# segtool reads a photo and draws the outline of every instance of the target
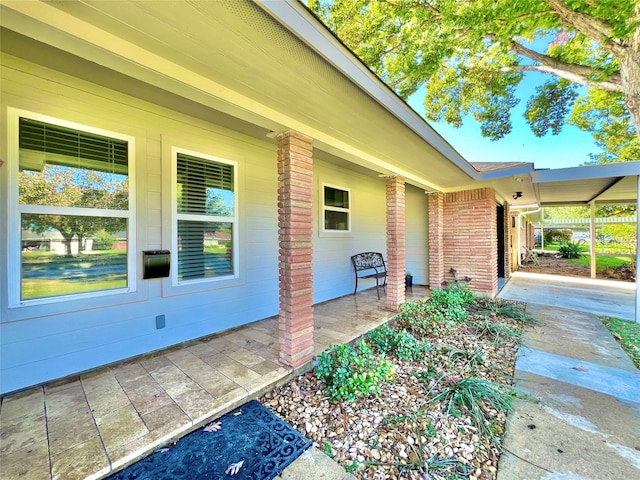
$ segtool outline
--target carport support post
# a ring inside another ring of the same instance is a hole
[[[638,270],[640,266],[640,207],[640,174],[637,178],[637,186],[636,209],[636,241],[637,239],[636,248],[636,301],[635,318],[635,322],[640,323],[640,290],[638,286]]]
[[[590,204],[590,277],[595,280],[596,276],[597,266],[596,259],[596,250],[595,217],[595,201],[591,201]]]

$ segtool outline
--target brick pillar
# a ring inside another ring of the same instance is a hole
[[[505,249],[504,256],[505,278],[509,278],[511,276],[512,268],[512,257],[511,234],[511,218],[510,205],[507,201],[504,204],[504,234],[505,236],[504,241]]]
[[[405,259],[406,255],[405,238],[405,179],[400,176],[388,176],[386,183],[386,211],[387,267],[388,283],[387,287],[386,304],[387,308],[393,311],[399,311],[400,306],[405,300]]]
[[[294,131],[289,131],[278,135],[278,214],[279,236],[279,297],[280,301],[279,326],[280,360],[285,364],[296,368],[311,360],[314,354],[313,333],[314,324],[313,308],[312,237],[313,231],[312,216],[313,198],[313,172],[312,139]]]
[[[441,288],[441,285],[445,278],[444,273],[444,242],[443,238],[444,228],[444,193],[432,193],[428,195],[428,261],[429,283],[430,288]]]
[[[452,267],[456,270],[458,280],[467,276],[471,277],[470,287],[474,292],[487,294],[493,297],[497,292],[497,227],[496,198],[495,191],[489,187],[459,192],[448,193],[444,194],[444,233],[443,237],[444,253],[444,266],[445,274],[451,279],[449,272]]]

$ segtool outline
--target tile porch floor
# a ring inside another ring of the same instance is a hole
[[[171,439],[178,438],[246,402],[291,379],[294,373],[278,362],[278,318],[272,317],[252,324],[71,378],[51,383],[3,398],[0,407],[0,479],[65,479],[103,478],[140,458]],[[391,318],[392,313],[384,309],[385,299],[377,301],[375,288],[316,305],[314,313],[315,326],[314,337],[316,355],[331,345],[350,341]],[[407,290],[407,300],[427,297],[429,291],[420,285]]]

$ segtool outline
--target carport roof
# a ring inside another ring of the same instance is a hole
[[[593,201],[597,203],[637,203],[638,183],[637,177],[640,173],[640,161],[623,163],[577,167],[552,170],[535,170],[532,174],[532,181],[538,202],[542,206],[553,206],[574,204],[587,204]]]

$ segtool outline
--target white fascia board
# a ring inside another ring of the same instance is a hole
[[[482,172],[479,173],[479,180],[484,181],[489,180],[493,180],[516,176],[524,176],[531,175],[534,171],[534,164],[529,163],[529,164],[514,166],[506,168],[501,169]]]
[[[327,28],[318,20],[298,0],[282,0],[276,1],[260,0],[256,3],[286,28],[366,92],[370,96],[445,157],[473,179],[479,179],[479,174],[470,164],[423,119],[388,87],[343,45],[339,42]]]
[[[611,164],[564,168],[562,169],[536,170],[532,173],[533,183],[550,183],[564,181],[583,180],[618,177],[623,177],[636,175],[640,175],[640,161],[626,162]]]

